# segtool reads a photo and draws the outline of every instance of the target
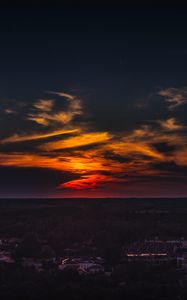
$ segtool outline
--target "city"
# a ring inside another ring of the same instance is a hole
[[[135,299],[137,295],[143,294],[145,299],[185,299],[187,282],[187,242],[185,238],[187,205],[186,199],[85,199],[46,199],[45,203],[40,199],[27,199],[17,200],[1,200],[0,227],[0,271],[1,275],[0,290],[1,297],[14,299],[15,294],[22,299],[27,293],[27,299],[47,299],[51,297],[58,299],[62,293],[68,299],[85,299],[89,297],[100,297],[112,299],[126,296],[130,299]]]

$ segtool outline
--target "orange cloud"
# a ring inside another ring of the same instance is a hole
[[[16,134],[12,136],[6,138],[0,141],[0,144],[3,144],[17,142],[29,141],[33,140],[46,139],[48,138],[57,136],[67,134],[75,133],[79,132],[79,129],[64,129],[60,130],[56,130],[51,132],[45,133],[36,133],[21,135]]]
[[[175,163],[180,166],[187,167],[187,142],[184,146],[174,152],[172,158]]]
[[[106,146],[107,149],[110,150],[115,153],[124,156],[128,156],[131,154],[139,154],[151,157],[157,159],[161,160],[163,159],[163,155],[145,143],[137,142],[128,142],[123,141],[119,142],[114,142]]]
[[[158,122],[161,126],[164,129],[168,131],[172,130],[171,131],[186,129],[185,128],[185,126],[178,123],[175,118],[170,118],[166,120],[158,121]]]
[[[128,181],[144,177],[169,176],[173,172],[170,170],[162,170],[156,169],[154,165],[166,162],[169,163],[174,163],[178,166],[187,166],[187,138],[184,131],[186,127],[178,122],[174,117],[169,118],[165,120],[157,120],[149,125],[144,125],[129,132],[124,132],[112,133],[103,131],[99,132],[92,131],[87,125],[78,127],[73,122],[73,118],[77,115],[83,114],[82,101],[75,96],[61,92],[52,93],[64,98],[67,103],[67,108],[58,112],[54,111],[54,101],[41,99],[32,106],[32,113],[27,114],[27,118],[45,126],[52,125],[54,130],[43,133],[39,132],[12,135],[1,140],[0,144],[31,141],[38,140],[39,145],[34,152],[0,153],[0,166],[12,166],[22,168],[45,168],[54,169],[62,172],[68,172],[76,175],[80,178],[61,184],[59,188],[72,189],[95,189],[97,186],[102,187],[108,184],[114,184]],[[170,146],[174,146],[172,151],[168,153],[160,150],[156,145],[160,143],[164,143]],[[60,135],[71,135],[69,136],[62,136]],[[42,139],[46,139],[45,143]],[[46,140],[50,138],[50,141]]]
[[[48,118],[48,114],[44,113],[38,113],[36,114],[30,114],[27,116],[27,120],[33,121],[37,123],[38,124],[45,126],[48,126],[49,124]]]
[[[85,174],[91,172],[97,172],[101,171],[112,170],[110,165],[111,161],[108,161],[108,167],[107,162],[104,158],[95,156],[93,155],[88,158],[80,155],[64,153],[65,154],[59,154],[55,156],[37,154],[25,153],[0,153],[0,165],[3,166],[27,167],[49,168],[61,171],[65,171],[74,173],[79,174]],[[112,169],[113,170],[116,168],[117,171],[117,166],[113,166]]]
[[[40,150],[41,149],[45,151],[52,151],[61,149],[72,148],[94,144],[103,143],[110,140],[111,139],[111,135],[109,133],[105,132],[91,132],[89,133],[84,133],[77,136],[72,137],[62,140],[55,141],[46,143],[40,146]]]
[[[35,107],[38,111],[39,110],[47,112],[51,111],[54,105],[54,101],[55,103],[54,99],[39,99],[34,105],[34,109]]]
[[[53,157],[42,155],[33,154],[29,153],[30,154],[23,153],[19,152],[21,153],[10,153],[12,154],[2,153],[0,155],[0,165],[3,166],[10,166],[22,168],[47,168],[62,171],[64,170],[63,165],[63,164],[58,157]]]
[[[36,111],[28,114],[27,119],[35,122],[41,125],[46,126],[50,125],[51,124],[68,124],[72,121],[75,116],[80,115],[83,113],[82,104],[82,100],[77,97],[66,93],[60,92],[49,92],[64,98],[68,103],[68,105],[66,109],[61,109],[57,112],[53,112],[53,108],[55,101],[56,100],[47,100],[41,99],[34,104]]]

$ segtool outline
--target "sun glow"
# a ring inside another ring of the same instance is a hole
[[[0,156],[0,165],[4,166],[20,168],[35,168],[50,169],[58,171],[63,175],[65,172],[76,177],[78,179],[67,180],[58,186],[58,188],[76,190],[83,190],[89,189],[94,190],[98,187],[113,186],[119,184],[136,181],[136,179],[162,177],[172,175],[172,170],[160,170],[154,166],[163,163],[174,164],[179,167],[187,165],[186,155],[187,151],[187,139],[183,133],[186,127],[178,122],[175,118],[154,121],[154,125],[142,125],[130,131],[126,132],[94,131],[89,124],[83,122],[78,125],[73,122],[75,116],[83,114],[82,100],[75,96],[62,92],[52,93],[64,98],[67,103],[67,108],[63,110],[53,111],[56,103],[54,99],[40,99],[35,102],[26,117],[27,122],[35,118],[36,125],[40,128],[34,132],[16,133],[11,136],[7,136],[0,140],[1,147],[5,147],[5,151],[1,151]],[[158,149],[155,144],[163,144],[174,149],[168,153]],[[25,150],[17,151],[6,151],[6,147],[11,147],[14,143],[23,150],[26,145]],[[32,147],[28,148],[28,141]],[[41,131],[41,123],[44,127]],[[42,123],[39,120],[41,117]]]

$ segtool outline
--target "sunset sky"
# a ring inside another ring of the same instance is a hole
[[[58,2],[33,1],[27,2],[7,1],[0,9],[0,191],[0,197],[157,197],[187,197],[187,15],[187,10],[176,4],[159,4],[149,5],[140,1],[125,5],[121,5],[116,2],[89,3],[70,1],[63,5]]]

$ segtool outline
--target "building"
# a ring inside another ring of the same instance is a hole
[[[68,258],[62,259],[60,265],[59,264],[59,269],[63,271],[64,270],[68,270],[73,268],[74,270],[76,269],[79,274],[95,274],[102,273],[104,272],[104,268],[103,263],[104,265],[104,261],[103,259],[99,257],[93,258],[82,258],[79,257],[75,258]]]
[[[156,264],[162,264],[171,262],[177,259],[177,253],[178,249],[182,249],[185,241],[179,240],[164,241],[156,239],[154,240],[146,240],[142,242],[137,242],[132,244],[128,247],[123,249],[122,257],[130,262],[135,261],[142,261],[147,263]]]

